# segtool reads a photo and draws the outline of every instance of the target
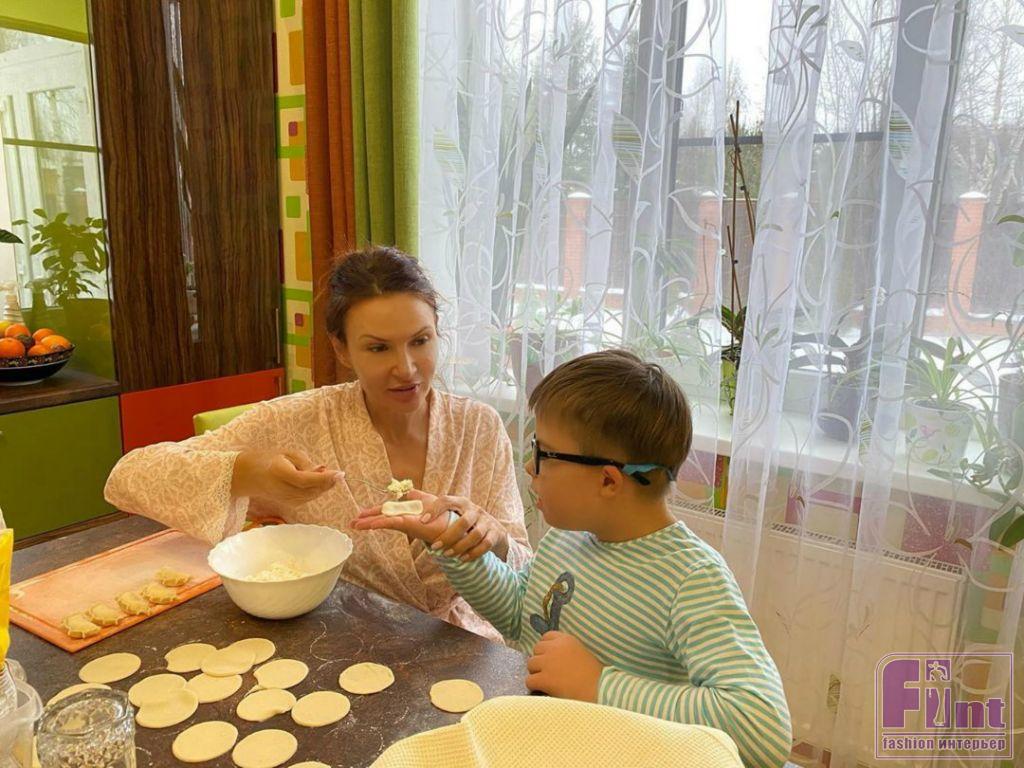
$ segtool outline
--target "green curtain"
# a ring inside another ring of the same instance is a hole
[[[392,244],[413,255],[418,252],[418,87],[417,0],[350,0],[349,8],[352,84],[352,104],[356,235],[358,243]]]

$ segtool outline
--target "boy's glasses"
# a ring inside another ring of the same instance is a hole
[[[531,448],[534,460],[534,475],[540,475],[541,459],[550,459],[591,466],[613,466],[621,470],[625,474],[645,486],[650,485],[651,480],[642,474],[657,469],[664,470],[670,481],[674,478],[670,468],[659,464],[628,464],[611,459],[582,455],[549,451],[539,448],[535,435],[531,440]]]

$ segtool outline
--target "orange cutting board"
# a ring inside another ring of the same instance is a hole
[[[209,567],[206,560],[211,546],[181,532],[169,529],[12,585],[11,590],[10,619],[14,624],[71,653],[78,651],[220,585],[220,579]],[[164,566],[186,573],[192,577],[188,583],[178,589],[178,600],[168,605],[152,605],[149,614],[125,617],[117,625],[103,628],[94,636],[83,639],[70,638],[61,625],[63,618],[73,613],[86,611],[99,601],[117,608],[115,597],[126,590],[137,590],[154,580],[155,571]]]

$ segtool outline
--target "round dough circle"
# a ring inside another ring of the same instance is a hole
[[[204,658],[217,650],[215,646],[205,643],[190,643],[174,648],[164,656],[168,671],[174,673],[186,673],[200,670]]]
[[[338,722],[349,713],[351,706],[349,699],[343,694],[331,691],[317,691],[304,696],[295,703],[291,710],[291,716],[295,724],[306,727],[321,727]]]
[[[274,643],[268,639],[262,638],[248,638],[233,643],[227,647],[236,649],[251,650],[254,654],[254,664],[261,664],[271,658],[276,652],[276,647]]]
[[[185,688],[194,692],[197,696],[200,704],[218,702],[231,696],[241,688],[243,680],[239,674],[228,677],[216,677],[201,673],[192,678],[186,683]]]
[[[252,668],[255,656],[254,652],[250,649],[229,646],[213,652],[203,658],[201,665],[201,669],[205,674],[217,677],[225,677],[244,674]]]
[[[454,713],[464,713],[481,703],[484,699],[484,694],[480,686],[470,680],[456,679],[438,681],[430,687],[430,701],[436,707],[444,711]]]
[[[258,684],[264,688],[272,688],[285,689],[293,687],[303,681],[308,675],[308,666],[303,662],[292,659],[279,659],[267,663],[257,669],[254,674]]]
[[[194,714],[198,706],[198,698],[194,692],[182,688],[172,692],[163,699],[140,707],[136,715],[136,723],[142,727],[154,729],[166,728],[183,722]]]
[[[107,684],[125,679],[136,673],[141,666],[141,660],[137,655],[129,653],[114,653],[96,659],[88,663],[80,669],[79,676],[82,681],[88,683],[100,683]]]
[[[208,721],[191,726],[177,736],[172,745],[172,753],[175,758],[185,763],[197,763],[212,760],[225,754],[233,748],[237,740],[239,730],[233,725],[223,721]]]
[[[232,752],[232,759],[238,768],[275,768],[293,757],[297,749],[298,744],[296,738],[291,734],[285,731],[276,729],[268,729],[255,732],[246,737],[235,746]]]
[[[243,698],[236,707],[236,715],[241,719],[252,722],[262,722],[276,715],[285,713],[290,711],[296,703],[296,698],[291,692],[281,689],[274,688],[257,691]]]
[[[394,683],[395,678],[391,669],[383,665],[371,662],[363,662],[351,666],[345,669],[339,677],[339,686],[344,690],[353,694],[370,694],[379,692],[384,690]]]
[[[129,701],[136,707],[141,707],[151,703],[155,703],[165,698],[174,691],[184,688],[186,683],[184,678],[176,674],[157,674],[145,678],[132,686],[128,691]]]
[[[288,768],[332,768],[327,764],[323,763],[319,761],[305,761],[298,763],[293,764]]]
[[[69,686],[60,691],[47,701],[46,704],[48,706],[76,693],[86,690],[99,689],[108,689],[111,687],[105,684],[89,683],[80,683]]]

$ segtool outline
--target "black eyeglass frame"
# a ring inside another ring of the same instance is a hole
[[[637,464],[625,463],[607,458],[550,451],[538,448],[536,436],[532,436],[531,441],[531,447],[534,463],[534,471],[536,475],[540,474],[541,460],[546,458],[589,466],[614,466],[643,486],[648,486],[652,482],[643,473],[658,469],[663,470],[671,483],[675,475],[669,467],[658,464]]]

